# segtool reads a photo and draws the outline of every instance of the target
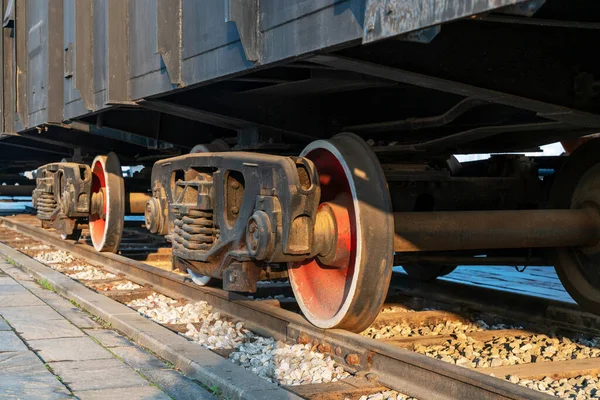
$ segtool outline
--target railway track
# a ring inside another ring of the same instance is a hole
[[[547,393],[584,398],[598,395],[595,380],[600,372],[600,345],[598,317],[584,312],[577,307],[556,302],[544,304],[520,295],[504,295],[501,301],[493,301],[489,289],[482,298],[474,289],[468,294],[457,285],[446,285],[451,289],[434,292],[436,285],[419,285],[395,276],[383,310],[372,325],[360,335],[338,330],[325,331],[314,327],[298,314],[288,285],[284,283],[262,284],[253,298],[266,300],[250,301],[249,297],[195,285],[185,276],[170,271],[170,251],[163,239],[136,228],[127,228],[118,254],[97,253],[90,245],[61,240],[57,234],[37,227],[39,221],[31,216],[21,215],[1,220],[0,241],[30,256],[51,264],[53,260],[42,258],[54,251],[50,246],[67,252],[71,256],[63,261],[61,269],[95,290],[133,307],[150,316],[148,304],[156,300],[156,292],[173,299],[172,308],[204,300],[225,317],[223,321],[234,326],[240,321],[254,334],[291,344],[299,344],[330,357],[347,372],[355,375],[354,379],[312,385],[288,386],[291,391],[308,398],[358,397],[390,388],[421,399],[450,398],[480,399],[485,398],[527,399],[548,397]],[[198,338],[202,333],[202,324],[167,323],[163,324],[176,332]],[[236,361],[235,351],[214,344],[208,344],[217,352]],[[93,269],[68,270],[83,263],[95,265]],[[243,334],[232,339],[244,341]]]

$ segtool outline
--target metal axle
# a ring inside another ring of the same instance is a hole
[[[126,214],[144,214],[146,206],[146,202],[151,198],[151,194],[140,192],[127,192],[124,199],[125,203],[125,210]],[[101,191],[92,194],[91,200],[90,211],[91,214],[102,215],[104,207],[104,197],[101,189]]]
[[[394,252],[448,251],[453,250],[499,249],[548,247],[577,247],[594,246],[600,242],[600,211],[593,207],[573,210],[535,210],[436,212],[394,212],[395,231],[394,244]]]

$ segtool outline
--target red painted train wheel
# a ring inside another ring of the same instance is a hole
[[[116,154],[111,152],[106,156],[97,156],[92,164],[91,207],[89,223],[90,236],[95,249],[101,252],[116,252],[121,240],[124,226],[125,206],[125,192],[121,166]]]
[[[337,225],[337,255],[334,259],[324,260],[318,257],[287,265],[292,288],[301,310],[310,322],[321,328],[339,328],[358,332],[367,328],[378,314],[387,294],[393,266],[393,232],[394,226],[391,202],[385,177],[376,156],[362,139],[354,134],[342,133],[329,140],[318,140],[308,145],[300,155],[314,162],[319,175],[321,191],[320,207],[330,206]]]

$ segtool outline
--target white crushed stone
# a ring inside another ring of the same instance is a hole
[[[359,400],[417,400],[416,398],[405,395],[393,390],[389,390],[380,392],[376,393],[373,393],[369,395],[364,395],[359,398]],[[345,400],[353,400],[347,397]]]
[[[114,286],[113,289],[118,290],[133,290],[141,288],[141,286],[132,282],[125,282],[127,283],[122,283]]]
[[[579,338],[575,342],[566,337],[558,338],[545,335],[521,335],[514,337],[501,337],[483,342],[474,339],[464,334],[457,334],[456,338],[450,339],[441,344],[428,346],[416,345],[414,351],[438,359],[464,367],[479,368],[493,367],[550,361],[561,361],[575,359],[584,359],[600,357],[600,337],[590,338]]]
[[[583,400],[593,398],[600,398],[600,375],[594,376],[586,375],[573,378],[564,378],[557,380],[547,377],[540,380],[521,379],[516,376],[508,376],[504,378],[513,383],[551,395],[565,399],[570,399]]]
[[[177,306],[177,301],[161,294],[154,293],[146,298],[133,300],[127,303],[128,306],[140,307],[137,311],[159,323],[176,324],[186,324],[187,332],[183,335],[197,343],[210,349],[235,349],[230,356],[231,361],[248,369],[267,380],[284,385],[295,385],[307,383],[322,383],[335,382],[350,375],[340,367],[336,367],[331,357],[312,351],[310,345],[290,345],[256,335],[244,328],[242,322],[233,323],[222,318],[219,312],[212,312],[213,307],[204,301]]]
[[[243,328],[243,323],[239,322],[235,324],[229,321],[211,318],[202,319],[202,325],[198,328],[191,323],[186,326],[188,330],[184,335],[196,342],[210,349],[235,349],[254,336],[251,332]],[[211,315],[217,315],[220,313],[215,313]]]
[[[92,266],[87,265],[85,266],[75,266],[69,267],[65,273],[70,277],[74,279],[83,280],[96,280],[109,279],[116,278],[116,275],[109,272],[105,272],[98,269]]]
[[[126,304],[130,306],[139,307],[138,312],[159,323],[168,324],[186,324],[187,331],[184,335],[190,339],[210,349],[234,349],[251,336],[250,332],[243,328],[243,323],[239,322],[236,324],[222,319],[219,312],[212,312],[212,307],[205,301],[176,306],[177,301],[161,294],[154,293],[146,298],[133,300]],[[192,323],[201,323],[202,325],[198,328]]]
[[[484,320],[478,320],[477,321],[464,323],[457,321],[448,321],[434,325],[412,326],[406,323],[402,323],[380,327],[375,327],[371,326],[361,333],[361,335],[377,339],[385,339],[401,337],[432,336],[458,334],[463,334],[487,330],[514,329],[522,329],[522,327],[503,324],[488,325]]]
[[[177,303],[177,301],[161,294],[154,293],[142,299],[135,299],[125,304],[131,307],[140,307],[139,312],[148,316],[153,319],[151,315],[147,313],[150,311],[157,316],[170,310],[174,308],[172,305]],[[169,322],[162,322],[165,323],[171,323]]]
[[[35,256],[34,259],[45,264],[65,264],[70,263],[74,261],[74,257],[70,254],[62,250],[47,252],[43,252]]]
[[[351,376],[342,367],[336,366],[332,358],[321,353],[311,351],[311,346],[307,344],[289,345],[273,339],[255,336],[256,340],[242,343],[237,350],[230,355],[230,359],[235,363],[248,369],[266,380],[283,385],[299,385],[303,384],[336,382]]]
[[[25,246],[21,249],[28,250],[46,250],[51,249],[51,247],[43,244],[39,245]]]

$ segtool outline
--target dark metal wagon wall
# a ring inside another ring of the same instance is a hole
[[[365,0],[16,0],[1,0],[3,14],[1,118],[3,132],[19,132],[49,123],[61,123],[117,105],[127,105],[133,101],[167,93],[177,89],[204,83],[315,52],[374,41],[520,2],[516,0],[429,1]]]

